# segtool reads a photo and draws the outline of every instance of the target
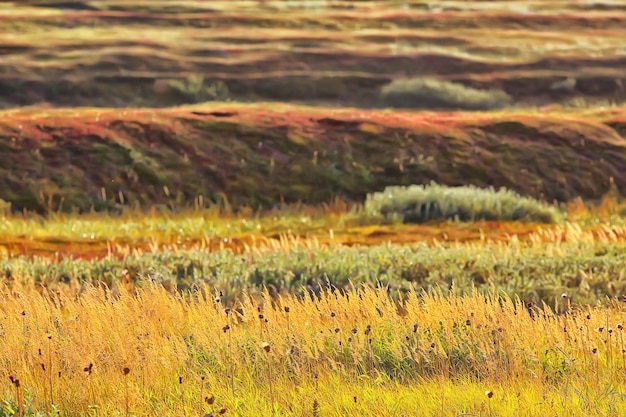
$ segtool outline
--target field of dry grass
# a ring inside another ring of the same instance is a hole
[[[617,306],[579,310],[556,316],[515,300],[486,297],[476,294],[465,297],[413,294],[403,305],[394,304],[384,291],[363,290],[345,295],[322,293],[319,300],[286,297],[271,303],[270,298],[244,301],[237,309],[222,305],[219,296],[203,290],[187,296],[172,296],[161,288],[147,287],[134,295],[124,292],[116,295],[94,287],[78,300],[61,294],[38,295],[31,287],[2,289],[3,342],[0,348],[6,397],[12,398],[3,408],[5,416],[21,407],[31,416],[34,409],[70,415],[199,415],[224,411],[228,415],[292,415],[296,416],[363,415],[462,416],[617,415],[624,406],[624,360],[623,309]]]
[[[626,407],[626,350],[623,333],[626,309],[626,72],[626,6],[619,0],[579,1],[212,0],[208,1],[28,0],[0,3],[0,416],[355,416],[619,416]],[[386,187],[438,183],[421,191]],[[519,193],[498,198],[500,186]]]

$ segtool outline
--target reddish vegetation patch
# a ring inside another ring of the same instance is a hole
[[[233,105],[173,110],[63,110],[6,112],[0,119],[0,152],[4,157],[0,169],[0,198],[12,203],[14,209],[38,210],[109,209],[120,203],[144,206],[156,204],[179,205],[189,203],[199,194],[212,201],[227,199],[232,206],[269,207],[281,201],[313,204],[330,201],[337,196],[361,202],[367,193],[380,190],[388,185],[436,182],[449,185],[505,186],[526,195],[563,201],[580,196],[586,199],[597,199],[608,190],[611,176],[620,191],[626,191],[626,141],[618,132],[623,131],[624,111],[600,115],[588,115],[512,114],[493,115],[464,113],[432,114],[343,110],[285,106],[244,106]]]

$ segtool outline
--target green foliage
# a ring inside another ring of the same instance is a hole
[[[274,250],[238,255],[226,250],[209,253],[203,250],[169,251],[131,254],[121,259],[86,260],[65,258],[58,262],[51,259],[18,257],[0,259],[0,278],[7,282],[20,282],[42,286],[103,283],[114,289],[122,280],[142,285],[147,279],[173,290],[193,290],[197,285],[206,284],[218,291],[223,291],[225,303],[232,301],[243,293],[259,294],[265,285],[272,294],[294,292],[300,295],[317,294],[330,284],[338,289],[364,284],[388,286],[391,294],[402,295],[412,288],[431,290],[442,288],[458,294],[469,293],[474,287],[481,291],[496,291],[553,305],[555,298],[561,301],[563,292],[575,303],[592,304],[608,297],[626,296],[626,243],[608,243],[571,242],[562,244],[555,248],[554,244],[539,244],[528,247],[492,245],[465,246],[383,245],[372,247],[336,247],[315,249],[296,247],[289,250]]]
[[[389,106],[405,108],[445,109],[482,110],[499,109],[511,104],[512,99],[504,92],[500,90],[481,90],[468,87],[453,82],[424,78],[415,78],[411,79],[398,79],[383,87],[381,93],[383,101]]]
[[[365,212],[367,216],[374,218],[382,216],[407,223],[419,223],[449,219],[461,221],[488,220],[486,221],[506,220],[543,223],[557,223],[562,220],[562,216],[556,208],[533,199],[521,196],[515,192],[502,188],[496,192],[493,188],[483,189],[474,186],[448,187],[432,183],[428,185],[394,186],[386,187],[383,192],[368,194],[365,204]]]
[[[187,77],[183,80],[168,80],[168,86],[173,90],[183,95],[192,103],[200,103],[210,101],[221,101],[226,100],[229,96],[229,90],[225,83],[219,80],[211,83],[207,83],[203,75],[194,74]]]

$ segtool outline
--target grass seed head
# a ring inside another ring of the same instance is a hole
[[[125,376],[129,374],[130,372],[130,368],[126,367],[124,367],[122,371]]]
[[[267,342],[263,342],[265,343],[262,343],[262,349],[267,353],[269,353],[271,349],[271,347]]]
[[[93,363],[89,363],[89,365],[84,368],[83,371],[89,374],[89,376],[92,372],[93,368]]]

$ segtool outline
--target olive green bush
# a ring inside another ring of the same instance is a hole
[[[387,187],[383,192],[368,194],[364,208],[364,212],[368,218],[378,218],[389,219],[406,223],[420,223],[443,220],[473,221],[477,220],[496,221],[494,220],[533,222],[540,223],[559,223],[563,217],[557,208],[534,199],[521,196],[515,192],[503,188],[497,191],[492,188],[484,189],[473,186],[449,187],[432,183],[428,185],[394,186]]]
[[[489,110],[503,108],[511,104],[512,100],[503,90],[479,90],[456,83],[434,79],[422,78],[402,79],[395,80],[381,89],[381,98],[385,104],[392,107],[407,108],[434,109],[467,110]]]

